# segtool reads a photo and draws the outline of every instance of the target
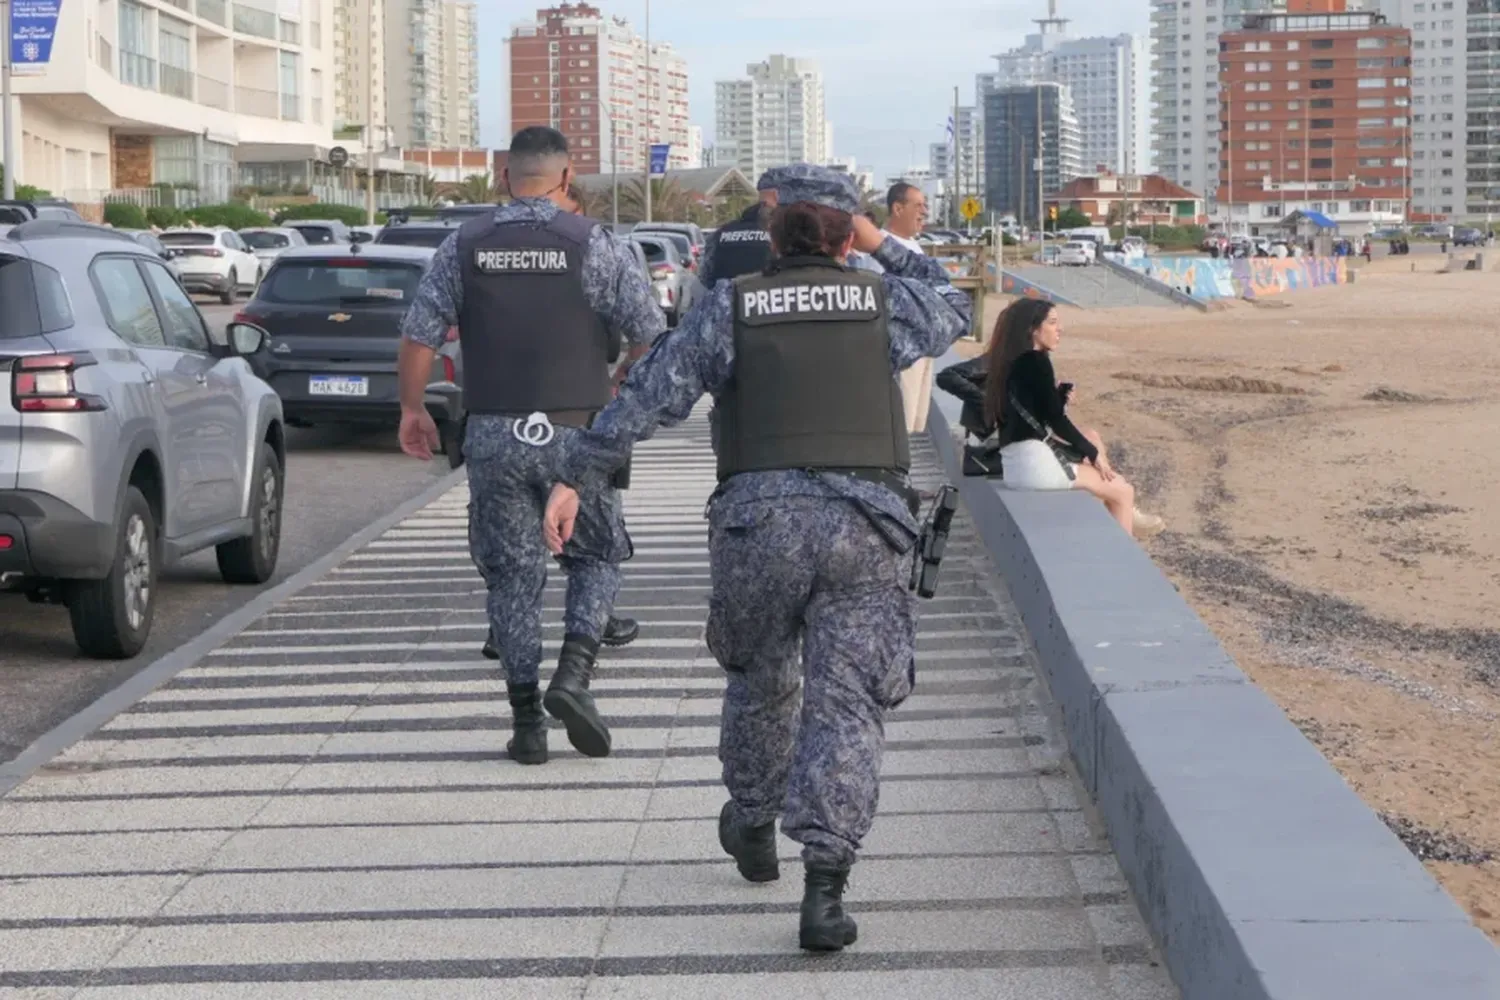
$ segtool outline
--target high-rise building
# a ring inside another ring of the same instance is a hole
[[[312,188],[324,179],[310,166],[324,159],[332,142],[333,0],[247,0],[179,5],[119,0],[108,4],[61,4],[47,72],[13,77],[14,161],[5,165],[17,183],[42,187],[92,213],[101,212],[106,193],[152,205],[178,191],[191,192],[197,202],[225,201],[244,182],[245,171],[262,163]]]
[[[1421,222],[1459,220],[1485,221],[1500,214],[1500,0],[1381,0],[1380,9],[1389,19],[1412,32],[1413,149],[1412,196],[1413,219]]]
[[[1122,173],[1144,173],[1150,166],[1150,114],[1146,38],[1128,34],[1109,37],[1070,38],[1068,31],[1069,20],[1058,15],[1057,0],[1048,0],[1048,17],[1037,20],[1038,32],[1027,36],[1024,45],[997,56],[997,71],[980,75],[976,82],[977,99],[982,107],[985,93],[1000,87],[1030,86],[1047,81],[1068,86],[1083,136],[1083,160],[1086,170],[1100,168]]]
[[[748,65],[745,78],[716,82],[716,156],[718,165],[733,165],[752,180],[771,167],[796,162],[823,164],[830,159],[831,133],[827,126],[822,76],[816,65],[808,60],[772,54],[766,62]]]
[[[390,122],[387,110],[386,33],[386,0],[334,0],[333,56],[334,60],[333,101],[334,124],[339,130],[373,124],[378,136]]]
[[[1152,147],[1156,172],[1208,199],[1212,212],[1219,169],[1219,39],[1222,32],[1240,29],[1246,14],[1271,11],[1279,5],[1284,7],[1287,0],[1216,0],[1217,6],[1194,4],[1189,0],[1152,0],[1152,100],[1155,114]]]
[[[464,148],[478,145],[477,72],[477,24],[474,0],[385,0],[385,62],[388,69],[387,108],[394,143],[401,147]]]
[[[973,106],[960,106],[955,117],[951,111],[948,117],[953,123],[950,137],[946,142],[932,144],[929,148],[929,168],[936,177],[943,178],[951,185],[955,183],[954,166],[954,152],[958,157],[957,193],[960,198],[972,195],[982,198],[985,185],[983,111]]]
[[[1406,219],[1411,137],[1411,32],[1391,25],[1376,13],[1346,11],[1344,0],[1292,0],[1297,12],[1246,15],[1241,29],[1220,35],[1221,165],[1218,178],[1221,214],[1232,232],[1277,226],[1284,217],[1298,210],[1320,213],[1351,235]]]
[[[1014,214],[1018,219],[1035,220],[1038,216],[1038,173],[1035,168],[1040,135],[1042,197],[1054,195],[1067,183],[1083,174],[1082,138],[1068,86],[1057,83],[1044,83],[1031,86],[1003,86],[985,95],[984,111],[985,161],[986,166],[985,203],[990,212]]]
[[[538,10],[533,20],[515,24],[510,39],[510,118],[513,131],[538,124],[556,128],[568,138],[578,173],[645,172],[649,144],[669,143],[669,169],[696,168],[688,118],[687,62],[666,43],[647,43],[623,17],[607,17],[589,3],[564,4]]]

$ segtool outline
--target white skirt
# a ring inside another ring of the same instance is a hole
[[[1067,490],[1072,488],[1076,467],[1065,467],[1049,445],[1039,440],[1024,440],[1005,445],[1000,452],[1002,463],[1002,484],[1009,488],[1021,490]]]

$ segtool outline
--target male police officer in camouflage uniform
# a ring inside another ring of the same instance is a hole
[[[488,587],[488,620],[504,666],[515,725],[508,753],[520,763],[539,764],[548,760],[545,711],[564,721],[570,742],[586,756],[607,756],[612,740],[588,690],[603,630],[619,591],[622,562],[631,552],[618,493],[604,481],[585,492],[578,536],[561,554],[568,577],[564,639],[558,665],[544,697],[540,696],[541,606],[547,571],[539,518],[565,444],[611,399],[609,346],[619,334],[642,350],[665,329],[665,321],[633,256],[592,221],[560,210],[572,174],[566,140],[552,128],[532,127],[516,133],[505,176],[514,201],[465,224],[439,248],[403,322],[401,447],[414,456],[428,458],[438,438],[422,401],[433,352],[457,323],[466,364],[465,404],[470,415],[464,447],[470,475],[470,551]]]
[[[783,168],[772,168],[764,173],[758,181],[759,200],[751,206],[735,221],[719,228],[708,239],[698,277],[707,289],[712,290],[718,281],[762,271],[771,258],[771,245],[765,222],[777,203],[776,180]]]
[[[904,249],[861,216],[853,181],[828,169],[798,163],[778,183],[779,205],[770,226],[777,256],[768,271],[724,282],[639,364],[590,429],[569,437],[544,522],[549,547],[559,550],[573,531],[577,497],[570,486],[592,489],[664,419],[683,420],[702,393],[712,393],[721,416],[717,445],[720,484],[709,510],[712,588],[706,642],[728,674],[720,742],[723,777],[731,797],[720,815],[720,842],[751,882],[779,878],[774,825],[802,845],[806,880],[799,941],[808,950],[838,950],[856,939],[856,927],[842,909],[842,889],[876,809],[885,712],[908,696],[914,682],[915,612],[905,581],[919,527],[908,478],[909,446],[895,373],[922,357],[938,356],[968,330],[970,304],[937,262]],[[841,263],[852,247],[875,254],[885,274],[852,271]],[[798,689],[805,684],[799,722]]]

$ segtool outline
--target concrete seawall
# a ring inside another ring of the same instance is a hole
[[[1021,613],[1062,716],[1074,760],[1184,1000],[1493,1000],[1500,997],[1500,953],[1271,700],[1249,680],[1138,543],[1121,532],[1099,502],[1081,492],[1041,493],[1008,490],[995,481],[960,477],[957,400],[935,392],[927,429]],[[961,360],[950,353],[937,369]]]

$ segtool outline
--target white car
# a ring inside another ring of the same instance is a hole
[[[1057,265],[1082,266],[1088,266],[1094,262],[1094,252],[1092,243],[1085,241],[1069,241],[1058,251],[1056,261]]]
[[[239,290],[254,292],[263,271],[261,263],[236,232],[225,227],[172,229],[157,235],[181,273],[183,287],[186,291],[218,295],[223,304],[232,305]]]
[[[306,240],[298,230],[284,227],[259,227],[239,230],[239,236],[261,264],[262,273],[269,270],[270,265],[284,250],[294,247],[307,246]]]

